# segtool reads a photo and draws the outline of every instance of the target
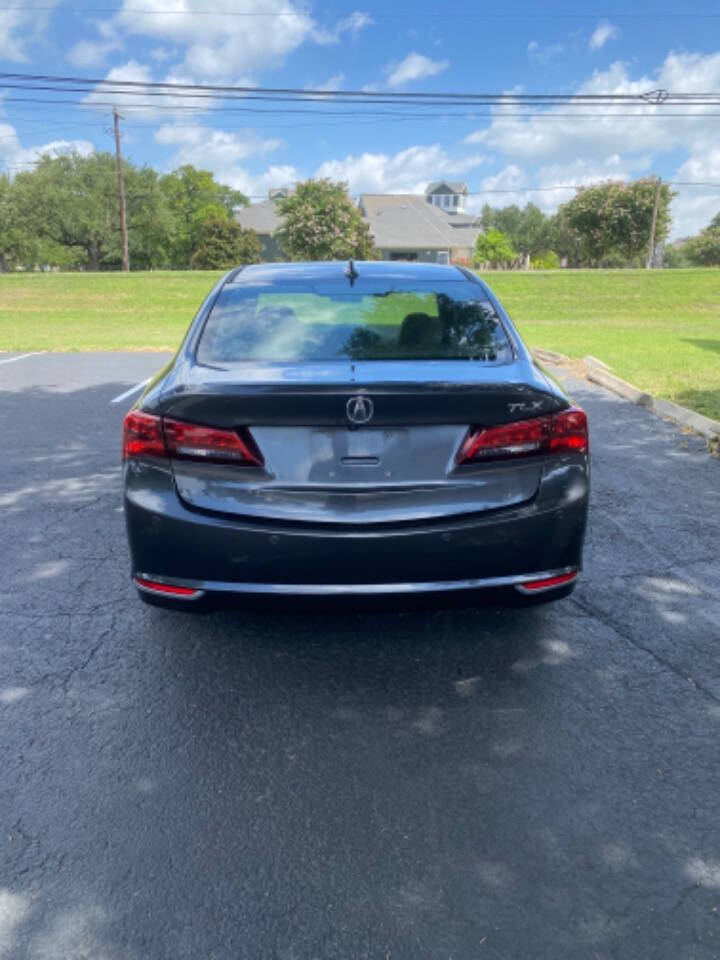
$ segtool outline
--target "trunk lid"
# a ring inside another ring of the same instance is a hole
[[[490,365],[468,361],[333,362],[307,364],[240,363],[219,368],[184,363],[173,372],[160,401],[165,416],[225,429],[248,426],[265,460],[264,468],[174,460],[172,466],[179,498],[192,508],[242,518],[327,525],[400,523],[445,518],[515,506],[535,496],[542,472],[542,458],[456,467],[455,455],[470,424],[489,426],[546,414],[563,408],[568,402],[531,367],[523,363]],[[349,408],[359,397],[363,414],[372,405],[368,422],[353,425]]]

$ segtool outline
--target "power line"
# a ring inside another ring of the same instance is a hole
[[[561,184],[538,186],[527,186],[512,188],[490,188],[474,191],[468,191],[467,196],[472,197],[491,195],[504,195],[552,192],[560,190],[580,190],[595,187],[606,181],[596,181],[588,184]],[[663,180],[662,183],[671,186],[696,187],[720,189],[720,182],[696,181],[679,181]],[[37,166],[41,161],[39,158],[5,166],[4,170],[19,169],[24,170],[28,167]],[[249,195],[248,199],[257,200],[267,199],[266,195]],[[629,182],[615,180],[614,183],[624,183]]]
[[[599,120],[621,118],[666,120],[719,117],[718,113],[700,109],[695,112],[674,112],[632,113],[598,109],[593,112],[579,112],[565,113],[550,111],[529,113],[511,112],[489,112],[467,111],[456,113],[423,111],[412,113],[383,110],[341,111],[337,110],[279,107],[244,107],[216,105],[211,102],[205,105],[177,104],[162,107],[157,103],[145,103],[121,104],[125,113],[134,112],[137,117],[146,112],[152,115],[162,114],[159,123],[163,123],[177,116],[202,116],[206,114],[236,114],[271,116],[283,115],[334,118],[350,118],[345,122],[351,125],[361,122],[385,117],[389,121],[414,119],[471,122],[480,119],[489,119],[510,121],[524,119],[591,118]],[[46,110],[49,104],[68,106],[90,110],[97,108],[112,108],[118,106],[118,100],[97,99],[85,100],[61,98],[5,97],[3,103],[13,104],[34,105]],[[302,128],[313,125],[301,121],[286,128]],[[313,124],[324,126],[340,126],[346,124],[340,123]],[[266,129],[278,128],[277,125],[267,125]]]
[[[497,110],[490,112],[467,111],[452,114],[444,110],[438,114],[426,111],[410,113],[387,110],[373,111],[321,110],[305,108],[273,107],[227,107],[219,105],[198,105],[179,103],[164,107],[154,102],[123,104],[124,110],[147,110],[155,112],[163,111],[169,114],[180,112],[200,114],[211,112],[240,112],[254,114],[291,114],[336,117],[371,117],[386,116],[394,118],[414,118],[469,119],[482,118],[507,119],[606,118],[649,118],[654,119],[712,117],[719,115],[699,108],[694,112],[663,111],[659,112],[621,112],[610,109],[603,111],[562,113],[554,110],[535,111],[530,113],[513,110],[504,112]],[[26,97],[9,97],[2,99],[3,103],[29,103],[46,107],[51,104],[61,104],[92,109],[98,107],[111,107],[119,105],[117,100],[87,99],[54,99]]]
[[[411,102],[439,105],[544,105],[633,104],[663,107],[675,104],[720,105],[720,92],[670,92],[663,88],[635,94],[546,93],[412,92],[350,90],[324,90],[289,87],[271,87],[120,80],[65,76],[0,73],[0,87],[32,91],[93,92],[97,89],[116,95],[173,96],[218,99],[266,99],[276,101],[296,101],[393,104]]]
[[[530,11],[521,13],[503,12],[473,13],[455,10],[442,13],[401,12],[397,13],[367,10],[360,13],[374,20],[446,20],[450,15],[454,19],[485,20],[605,20],[609,19],[642,21],[664,19],[675,20],[698,19],[720,19],[720,13],[705,11],[657,11],[650,13],[630,13],[622,11],[598,12],[534,13]],[[0,11],[44,12],[49,11],[65,14],[110,14],[128,13],[150,16],[187,16],[270,19],[275,18],[308,18],[309,14],[302,9],[274,11],[234,11],[211,9],[198,10],[152,9],[139,7],[119,8],[97,7],[63,7],[59,9],[52,4],[27,6],[23,5],[1,5]],[[333,11],[334,16],[341,20],[350,16],[357,11]]]
[[[522,194],[544,192],[551,192],[561,190],[581,190],[598,186],[602,183],[598,181],[590,184],[561,184],[537,187],[530,186],[514,188],[493,188],[476,191],[469,191],[467,196],[471,197],[501,194]],[[684,186],[711,187],[720,189],[720,182],[708,183],[709,182],[675,181],[662,180],[662,183],[672,186]],[[260,200],[267,200],[267,195],[250,195],[247,199]],[[612,181],[616,183],[623,183],[626,181]]]

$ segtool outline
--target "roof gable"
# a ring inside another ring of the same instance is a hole
[[[368,223],[376,245],[382,249],[394,248],[415,249],[443,249],[474,244],[478,229],[460,229],[453,227],[447,214],[428,202],[425,197],[413,194],[384,195],[380,194],[363,194],[360,200],[360,206]]]
[[[436,181],[428,184],[425,191],[425,195],[429,196],[441,194],[448,194],[468,195],[467,183],[458,181]]]

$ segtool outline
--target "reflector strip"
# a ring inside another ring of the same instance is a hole
[[[578,577],[579,571],[576,570],[571,572],[535,581],[525,582],[518,585],[520,589],[531,591],[539,591],[569,583]]]
[[[152,581],[139,577],[133,577],[134,581],[137,586],[152,592],[188,598],[193,598],[200,595],[203,591],[193,588],[170,584]]]

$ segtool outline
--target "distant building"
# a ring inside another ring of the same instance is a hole
[[[271,200],[277,200],[286,198],[292,195],[295,192],[293,187],[283,187],[279,188],[270,188],[268,192],[268,198]]]
[[[235,213],[235,220],[245,229],[251,229],[257,233],[262,246],[262,259],[266,262],[282,260],[282,253],[275,235],[282,224],[282,219],[277,208],[277,201],[291,195],[294,191],[292,187],[281,187],[279,188],[270,188],[268,192],[268,199],[241,209]]]
[[[444,204],[429,200],[427,191],[425,196],[410,194],[363,194],[360,198],[359,207],[370,228],[371,233],[383,259],[396,260],[411,260],[446,263],[450,262],[471,263],[476,239],[480,231],[476,218],[460,212],[446,213]],[[444,197],[450,194],[437,194]]]
[[[362,194],[357,205],[368,224],[375,243],[383,259],[449,263],[471,263],[479,228],[479,218],[465,213],[468,191],[466,183],[447,181],[429,183],[424,195],[412,194]],[[268,199],[242,209],[236,213],[237,222],[243,227],[253,229],[259,236],[262,246],[262,259],[267,262],[283,258],[276,234],[282,223],[277,207],[277,201],[294,193],[292,186],[269,189]]]
[[[447,213],[465,213],[467,202],[468,191],[467,184],[463,182],[447,181],[430,182],[425,192],[427,202],[438,207]]]

